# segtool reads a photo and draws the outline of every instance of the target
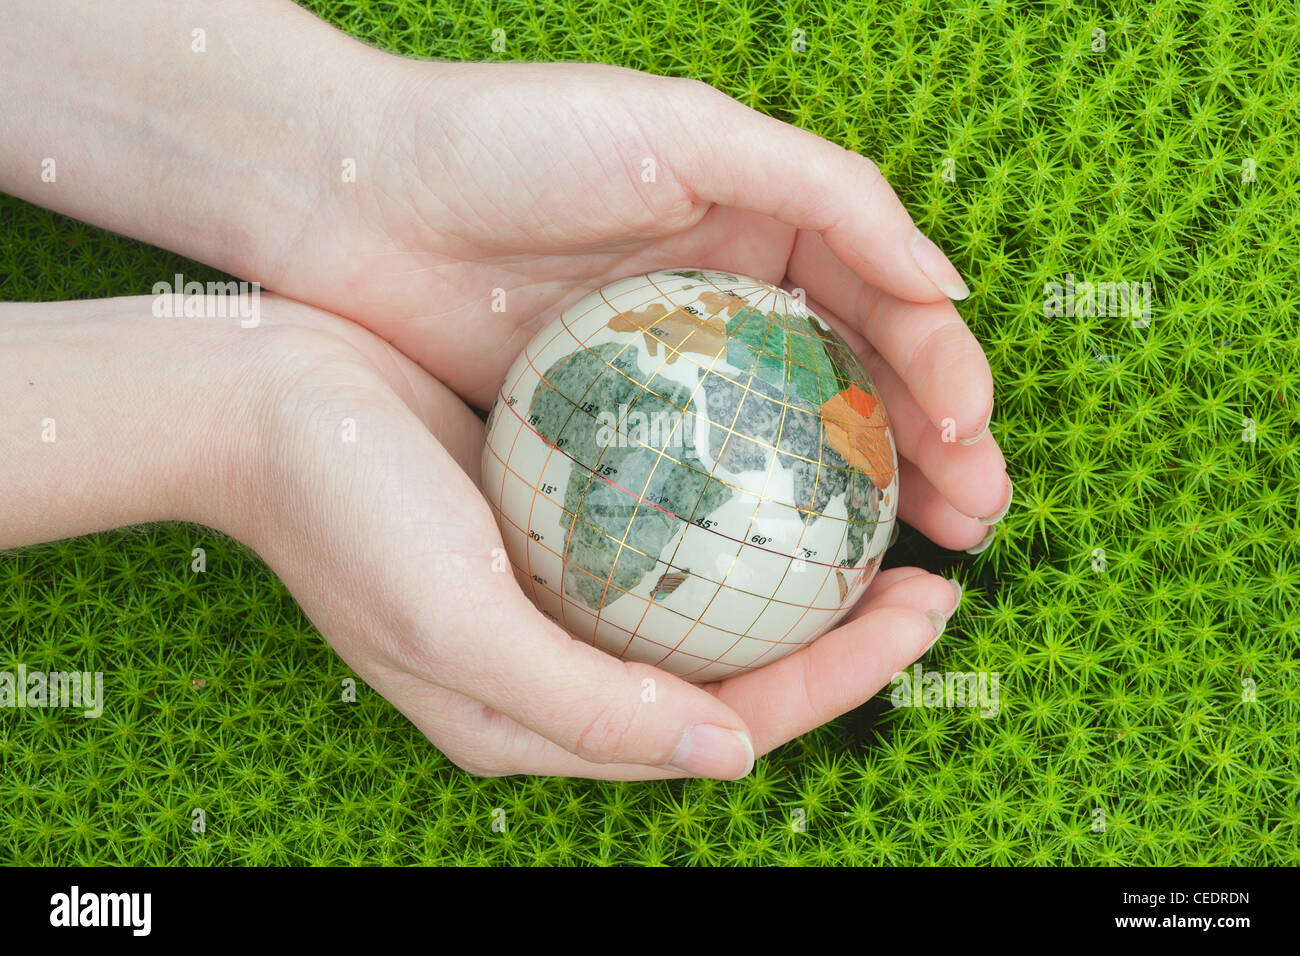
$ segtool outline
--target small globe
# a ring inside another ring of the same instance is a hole
[[[890,539],[897,508],[897,457],[884,407],[862,364],[843,340],[796,296],[764,281],[709,270],[675,269],[621,279],[585,296],[536,335],[511,367],[488,418],[482,469],[483,489],[498,519],[509,558],[521,586],[543,613],[575,636],[623,659],[652,664],[693,681],[716,681],[775,661],[815,640],[850,610],[873,578]]]

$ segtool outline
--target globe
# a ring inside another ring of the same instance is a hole
[[[850,610],[873,578],[890,539],[897,508],[897,456],[885,409],[862,364],[840,336],[796,295],[762,280],[686,267],[634,276],[611,283],[581,299],[538,332],[510,368],[487,420],[481,479],[517,580],[542,613],[576,637],[625,660],[652,664],[689,680],[706,683],[753,670],[790,654],[821,636]]]

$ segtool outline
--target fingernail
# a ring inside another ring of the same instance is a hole
[[[989,432],[992,414],[992,407],[982,428],[976,435],[960,440],[960,444],[967,446],[974,445],[984,438]]]
[[[981,523],[987,526],[995,525],[1003,519],[1008,512],[1013,500],[1014,494],[1014,487],[1011,481],[1008,479],[1008,491],[1006,500],[1003,506],[994,514],[986,517],[980,518]]]
[[[670,761],[671,766],[690,775],[720,779],[736,779],[746,776],[752,771],[755,761],[752,743],[746,734],[714,725],[694,725],[685,731]]]
[[[933,609],[929,609],[926,613],[927,618],[929,619],[934,628],[934,636],[930,643],[921,651],[922,655],[928,652],[938,640],[945,630],[947,621],[947,617],[943,612]]]
[[[891,529],[889,540],[886,547],[891,549],[898,539],[899,535],[899,525],[896,518]]]
[[[981,542],[972,548],[966,549],[966,553],[973,555],[978,555],[988,548],[996,536],[996,529],[991,529],[982,540]]]
[[[945,295],[954,300],[962,300],[968,297],[971,292],[956,269],[935,243],[917,229],[914,234],[911,245],[911,253],[918,267],[939,289]]]
[[[948,619],[952,616],[960,605],[963,594],[963,589],[960,583],[954,577],[947,580],[954,593],[955,598],[952,610],[948,613]]]

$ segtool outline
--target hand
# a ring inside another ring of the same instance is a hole
[[[669,266],[710,266],[804,289],[810,304],[851,342],[879,385],[895,430],[902,465],[902,517],[943,546],[975,548],[991,533],[981,518],[1001,517],[1012,493],[1004,461],[987,428],[993,402],[991,374],[979,346],[944,293],[966,294],[958,273],[918,231],[873,163],[810,134],[756,113],[705,85],[603,66],[427,63],[389,58],[374,88],[384,91],[366,114],[334,137],[350,145],[375,144],[358,158],[358,183],[336,185],[317,207],[315,223],[303,231],[306,244],[273,271],[275,287],[330,307],[368,326],[476,406],[491,404],[509,365],[536,331],[583,294],[615,278]],[[504,293],[504,311],[493,311],[494,296]]]
[[[246,504],[210,521],[251,544],[280,576],[327,639],[367,683],[393,703],[461,768],[483,775],[517,773],[631,779],[700,775],[729,778],[747,774],[758,756],[860,704],[931,644],[958,601],[949,582],[913,568],[879,575],[850,621],[802,652],[749,675],[700,688],[648,665],[624,663],[571,637],[542,616],[524,595],[500,555],[501,538],[477,484],[483,425],[451,391],[387,344],[351,323],[294,303],[273,300],[272,319],[258,348],[261,415],[238,432],[260,438],[243,470],[261,478],[249,487]],[[345,428],[355,428],[355,443],[343,442]]]
[[[16,427],[0,431],[0,489],[14,506],[0,514],[0,549],[140,521],[179,519],[215,527],[253,546],[283,580],[328,641],[368,684],[391,701],[460,767],[481,774],[530,773],[630,779],[693,775],[739,777],[763,753],[861,703],[928,646],[955,603],[949,582],[914,569],[889,571],[878,577],[850,621],[808,648],[759,671],[702,689],[647,665],[627,664],[572,638],[542,617],[493,557],[501,539],[476,483],[482,424],[450,390],[355,323],[267,294],[255,330],[222,320],[154,318],[149,297],[0,307],[0,396]],[[55,420],[57,441],[41,442],[41,422]]]

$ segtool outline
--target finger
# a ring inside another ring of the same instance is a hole
[[[988,521],[1002,509],[1010,492],[1005,461],[996,441],[989,435],[971,445],[945,440],[945,431],[934,426],[900,378],[877,351],[856,331],[847,327],[839,315],[811,297],[806,306],[836,329],[860,358],[884,404],[900,460],[905,459],[916,465],[932,486],[940,492],[958,512]]]
[[[401,672],[392,671],[366,676],[367,683],[398,708],[431,742],[461,769],[479,776],[534,775],[560,776],[612,780],[649,780],[682,778],[687,775],[680,771],[640,764],[595,763],[581,758],[474,699]]]
[[[517,774],[562,776],[612,780],[648,780],[681,778],[687,774],[673,769],[635,764],[594,763],[581,758],[478,701],[401,672],[381,671],[364,674],[367,682],[391,702],[446,755],[462,769],[480,776],[499,776]],[[917,568],[900,568],[882,572],[873,582],[854,616],[890,603],[924,610],[930,603],[952,601],[948,583]]]
[[[975,442],[986,432],[993,408],[993,382],[988,362],[979,344],[951,303],[944,301],[922,304],[897,298],[884,285],[866,283],[837,256],[820,235],[803,231],[796,239],[787,271],[788,280],[844,320],[845,324],[861,333],[897,372],[931,422],[940,429],[951,419],[957,440]]]
[[[726,705],[700,688],[649,665],[625,662],[572,637],[537,611],[510,574],[490,574],[487,554],[438,572],[447,599],[435,606],[436,635],[431,627],[413,672],[426,679],[470,697],[502,713],[586,761],[605,764],[630,763],[675,769],[690,775],[731,779],[746,775],[753,766],[752,742],[743,721]],[[501,541],[485,524],[483,541]],[[463,490],[457,489],[451,500],[462,500]]]
[[[848,623],[874,610],[888,606],[906,606],[924,612],[932,608],[947,610],[949,618],[960,601],[960,585],[953,579],[946,579],[916,567],[903,567],[881,572],[868,588],[866,592],[842,623]]]
[[[944,440],[944,432],[931,423],[892,368],[875,351],[869,350],[863,357],[865,366],[885,405],[899,456],[914,465],[932,486],[961,514],[988,521],[1002,509],[1011,491],[1003,454],[990,433],[971,446]]]
[[[477,483],[429,430],[425,422],[444,422],[449,429],[463,425],[464,403],[426,378],[415,378],[403,405],[389,393],[366,392],[363,406],[344,388],[338,409],[359,416],[362,454],[311,456],[283,512],[305,522],[325,553],[347,555],[347,574],[367,584],[363,597],[356,601],[320,586],[318,556],[278,550],[273,566],[314,619],[331,619],[331,643],[348,659],[371,659],[482,702],[590,762],[670,766],[693,775],[733,778],[747,774],[753,765],[752,743],[742,720],[724,704],[701,689],[647,665],[627,664],[571,637],[532,606],[504,561],[501,534]],[[309,416],[332,442],[338,411]]]
[[[379,679],[377,689],[462,768],[479,775],[542,774],[616,780],[669,779],[684,776],[680,771],[635,764],[601,764],[582,759],[518,723],[470,698],[424,682],[408,674]],[[917,568],[900,568],[880,573],[855,612],[855,617],[885,606],[908,607],[922,611],[935,606],[951,615],[954,603],[952,583]]]
[[[946,583],[938,579],[948,596],[943,606],[922,611],[910,606],[882,606],[842,625],[796,653],[757,670],[725,681],[717,694],[743,716],[752,733],[757,753],[764,753],[864,703],[882,688],[889,679],[923,654],[940,633],[953,597]],[[924,582],[918,582],[927,592],[932,589]]]
[[[745,725],[728,707],[700,688],[649,665],[626,663],[572,637],[540,614],[509,573],[492,574],[486,551],[481,560],[463,567],[460,585],[439,582],[450,601],[442,604],[437,615],[437,634],[427,634],[427,679],[488,705],[588,764],[638,764],[692,775],[731,779],[749,774],[754,762],[752,743]],[[410,363],[402,371],[411,377],[414,406],[432,430],[464,425],[465,406],[454,394]],[[500,535],[472,476],[449,476],[445,500],[467,502],[480,511],[481,540],[501,547]]]
[[[872,580],[863,595],[859,600],[857,607],[863,608],[882,595],[891,587],[919,575],[925,575],[929,573],[918,567],[898,567],[880,571]]]
[[[821,234],[832,251],[861,278],[904,299],[926,303],[947,297],[962,299],[970,293],[957,271],[939,249],[917,229],[903,205],[873,162],[811,133],[759,113],[704,84],[676,84],[670,102],[708,135],[682,136],[678,125],[667,126],[661,148],[685,186],[702,199],[769,215],[795,227]]]
[[[911,462],[900,460],[899,467],[900,492],[899,497],[899,517],[938,545],[953,550],[969,550],[979,548],[989,540],[993,530],[980,520],[957,511]]]

